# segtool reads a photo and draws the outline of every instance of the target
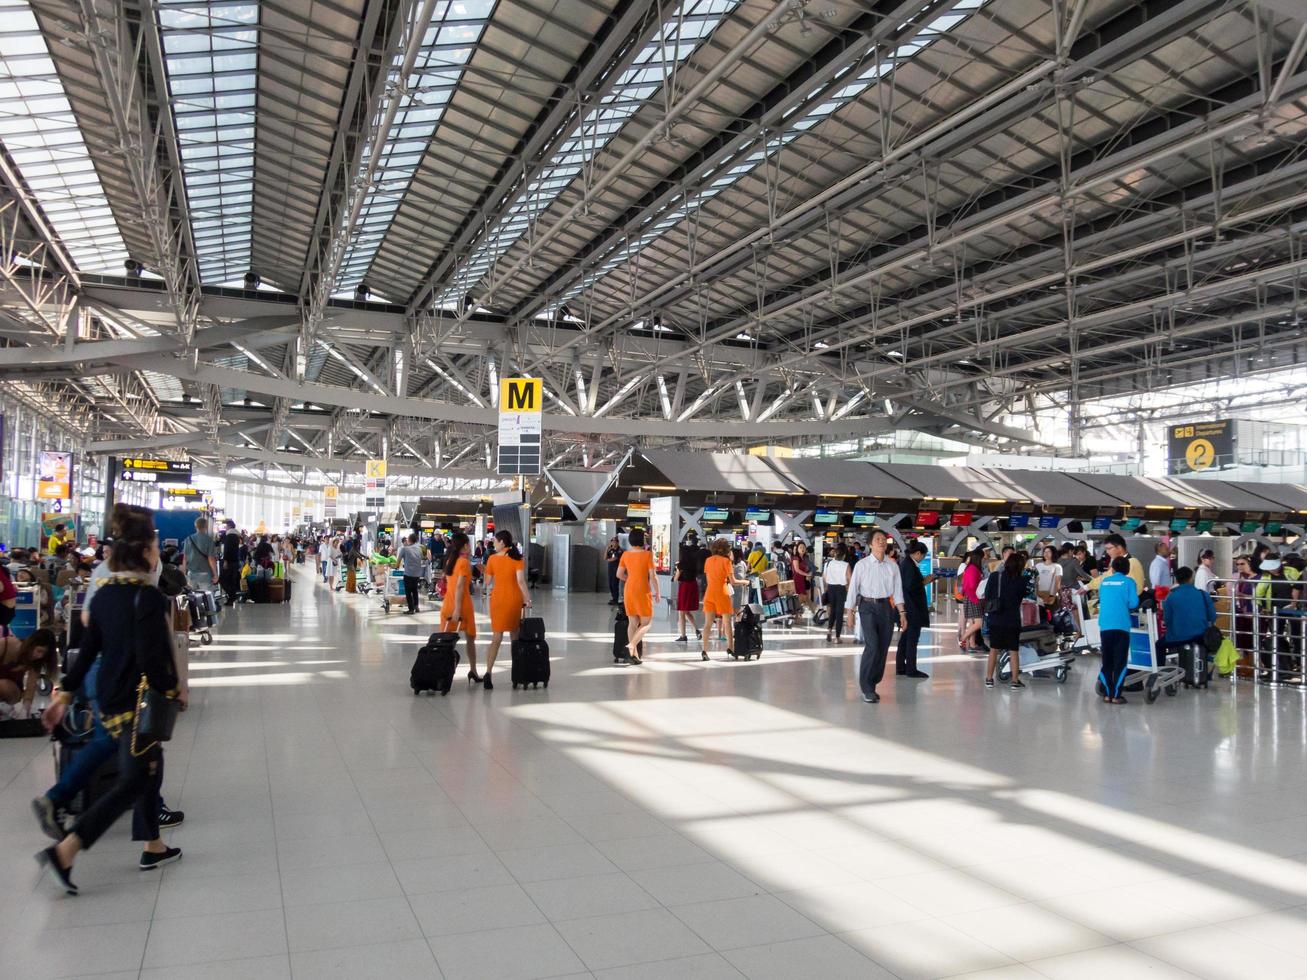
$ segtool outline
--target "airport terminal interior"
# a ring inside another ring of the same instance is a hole
[[[1301,0],[0,0],[0,977],[189,980],[1040,978],[1307,978],[1307,1]]]

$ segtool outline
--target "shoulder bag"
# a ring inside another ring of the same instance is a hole
[[[142,630],[138,628],[136,632],[136,661],[141,674],[137,692],[136,711],[133,725],[131,751],[134,756],[142,755],[156,743],[170,741],[180,709],[180,702],[174,697],[150,686],[143,662],[141,639]],[[138,627],[140,619],[140,589],[134,599],[134,611]]]

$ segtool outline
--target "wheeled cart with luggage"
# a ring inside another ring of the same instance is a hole
[[[1126,691],[1143,691],[1148,704],[1153,704],[1164,691],[1167,696],[1176,696],[1184,679],[1184,670],[1179,666],[1169,664],[1158,635],[1156,614],[1152,609],[1142,611],[1132,617],[1136,624],[1130,631],[1130,644],[1126,674],[1123,687]],[[1095,690],[1101,696],[1106,696],[1101,677],[1096,681]]]
[[[382,581],[381,596],[381,607],[384,613],[388,613],[392,604],[406,600],[403,570],[398,568],[391,568]]]
[[[1032,627],[1023,627],[1020,636],[1020,674],[1051,677],[1058,683],[1064,683],[1076,658],[1074,653],[1064,649],[1059,635],[1052,629],[1045,626],[1036,625]],[[1001,651],[998,660],[998,675],[1001,682],[1010,681],[1012,672],[1009,651]]]

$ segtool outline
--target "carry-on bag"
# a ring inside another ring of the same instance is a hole
[[[285,600],[286,584],[285,580],[281,578],[273,578],[268,580],[267,589],[268,596],[267,600],[269,603],[278,604]]]
[[[622,607],[618,607],[614,623],[613,649],[612,654],[615,662],[621,662],[629,659],[628,646],[628,638],[629,618]],[[638,653],[642,658],[644,654],[643,640],[638,645]]]
[[[734,627],[734,643],[733,658],[743,657],[747,660],[753,657],[760,657],[763,650],[763,632],[761,618],[752,605],[745,605]]]
[[[513,642],[511,653],[512,658],[511,679],[513,688],[541,685],[548,688],[551,671],[549,653],[549,645],[545,639],[523,639],[519,632],[519,638]]]
[[[546,634],[544,619],[539,617],[525,617],[520,622],[518,632],[518,641],[544,641]]]
[[[426,644],[418,650],[410,675],[410,684],[415,695],[425,691],[438,692],[443,696],[448,694],[452,686],[455,672],[461,657],[456,648],[459,634],[455,632],[439,632],[431,634]]]
[[[1178,653],[1179,664],[1183,673],[1182,681],[1185,687],[1207,687],[1208,674],[1206,651],[1202,641],[1194,641],[1178,646]]]

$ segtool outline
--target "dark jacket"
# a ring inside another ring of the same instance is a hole
[[[984,598],[986,602],[988,622],[990,626],[997,626],[1012,629],[1021,629],[1021,604],[1026,592],[1026,581],[1024,575],[1014,577],[1001,570],[991,574],[986,583]]]
[[[899,561],[906,617],[909,627],[930,627],[930,614],[924,578],[917,563],[905,555]]]
[[[90,624],[83,633],[79,655],[73,661],[61,684],[62,689],[72,692],[81,690],[87,671],[99,655],[101,661],[96,682],[96,696],[103,715],[114,715],[134,710],[138,683],[142,672],[146,675],[152,688],[168,692],[178,686],[167,614],[168,602],[157,588],[145,584],[124,582],[110,578],[95,594],[90,605]]]

